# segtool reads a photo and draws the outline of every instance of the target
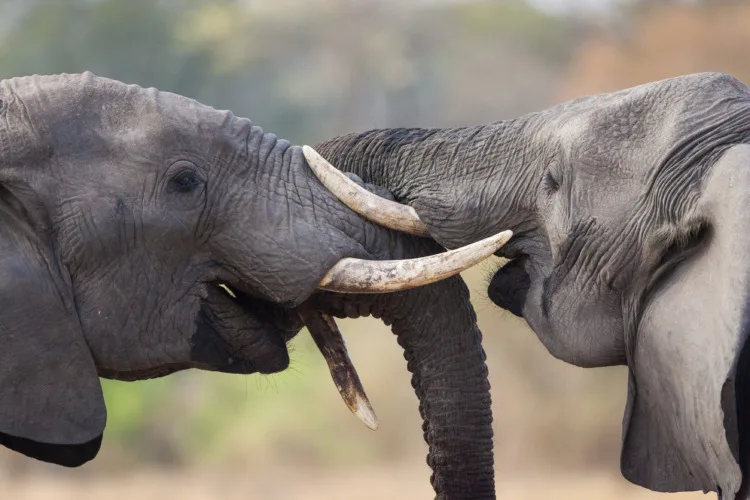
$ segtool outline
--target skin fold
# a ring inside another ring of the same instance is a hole
[[[750,91],[745,84],[726,74],[701,73],[655,82],[609,94],[586,96],[533,114],[483,125],[446,129],[402,128],[373,130],[338,137],[313,146],[326,160],[361,184],[387,190],[395,200],[413,207],[435,241],[451,249],[508,228],[515,237],[497,253],[512,260],[498,271],[489,284],[490,299],[524,319],[553,356],[581,367],[629,366],[628,401],[623,424],[622,473],[629,481],[657,491],[715,491],[724,499],[750,499],[750,440],[746,340],[750,327],[750,238],[747,231],[750,206]]]
[[[305,307],[340,317],[377,316],[392,326],[405,355],[419,399],[437,499],[494,498],[490,392],[480,335],[466,285],[457,276],[421,288],[379,295],[315,292],[322,277],[341,259],[406,259],[443,251],[433,240],[398,233],[368,222],[340,203],[312,174],[299,148],[226,111],[219,111],[181,96],[117,82],[86,73],[79,75],[36,76],[0,81],[0,308],[3,312],[0,327],[0,443],[36,459],[74,467],[96,457],[107,417],[98,377],[137,381],[191,368],[243,374],[279,372],[289,365],[287,343],[303,327],[296,308]],[[233,297],[221,285],[230,287]]]

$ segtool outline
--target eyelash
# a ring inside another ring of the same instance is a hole
[[[185,170],[175,175],[170,181],[170,191],[181,193],[188,193],[194,190],[204,182],[194,171],[189,170]]]

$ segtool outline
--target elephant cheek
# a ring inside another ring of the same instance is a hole
[[[99,376],[121,380],[137,380],[164,376],[189,367],[191,358],[190,349],[180,331],[157,327],[148,330],[142,334],[138,334],[138,327],[112,329],[112,324],[103,325],[93,322],[82,321],[85,330],[85,337],[94,359]],[[158,332],[158,334],[152,334],[148,332]]]

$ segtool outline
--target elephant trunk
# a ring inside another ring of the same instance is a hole
[[[439,500],[494,499],[493,437],[490,386],[481,335],[469,297],[469,290],[459,275],[451,278],[416,289],[380,295],[340,294],[322,292],[315,295],[310,303],[313,308],[338,317],[354,317],[370,314],[390,325],[404,351],[408,369],[412,374],[412,384],[418,397],[425,441],[429,444],[428,464],[433,471],[431,482]],[[429,246],[434,250],[437,246],[430,241]]]
[[[400,213],[381,214],[382,219],[398,218],[405,227],[396,229],[418,235],[428,235],[447,248],[454,248],[466,245],[508,229],[522,231],[534,222],[532,216],[536,210],[536,183],[541,165],[529,156],[542,149],[534,147],[534,141],[543,141],[540,132],[544,117],[529,115],[521,118],[472,127],[438,129],[404,128],[380,129],[340,136],[314,145],[313,149],[339,170],[355,174],[366,183],[388,189],[401,206]]]
[[[438,498],[442,500],[473,499],[494,499],[493,437],[490,386],[484,351],[481,345],[481,333],[476,323],[476,315],[470,305],[467,287],[460,278],[453,278],[419,290],[423,300],[429,298],[430,313],[424,315],[414,314],[412,308],[393,322],[392,329],[404,351],[408,369],[412,374],[412,384],[419,399],[425,441],[429,444],[428,464],[433,471],[431,481]]]

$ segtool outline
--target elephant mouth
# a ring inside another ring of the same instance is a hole
[[[529,274],[526,270],[526,266],[528,259],[525,255],[511,260],[498,269],[493,276],[488,285],[487,293],[491,301],[497,306],[510,312],[518,317],[523,317],[523,309],[531,283]]]
[[[235,288],[230,288],[227,284],[212,285],[217,286],[226,293],[239,308],[246,314],[251,316],[260,324],[270,329],[286,343],[296,336],[296,335],[304,325],[299,317],[293,309],[281,306],[272,302],[262,299],[254,297]]]
[[[206,296],[201,302],[200,310],[196,318],[196,329],[191,341],[191,358],[197,368],[228,373],[246,374],[257,373],[270,374],[282,371],[289,366],[289,356],[287,344],[304,326],[297,313],[293,310],[253,296],[221,282],[208,283]]]

